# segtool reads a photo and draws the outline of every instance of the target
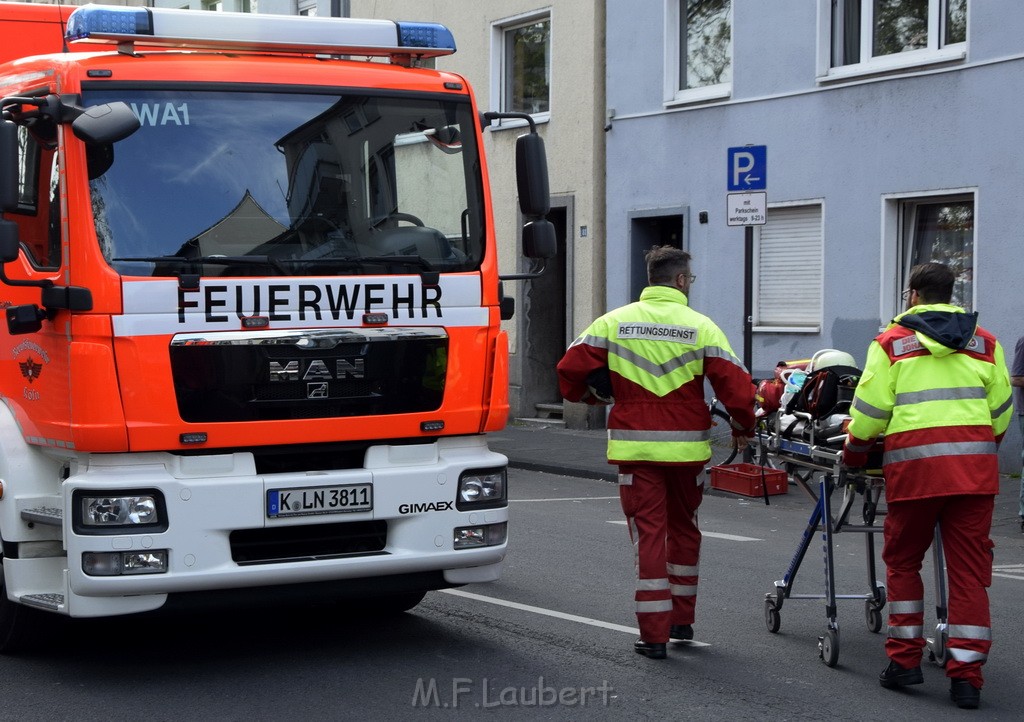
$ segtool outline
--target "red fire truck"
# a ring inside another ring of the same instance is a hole
[[[76,9],[0,2],[2,36],[21,39],[0,49],[0,296],[7,324],[0,324],[0,532],[2,547],[0,650],[15,650],[47,612],[80,617],[134,614],[213,593],[251,597],[254,590],[373,599],[376,609],[408,610],[429,590],[497,579],[507,549],[506,457],[488,450],[484,432],[502,429],[507,417],[507,343],[499,322],[513,310],[501,291],[483,138],[484,122],[464,77],[421,67],[420,60],[455,52],[453,35],[440,24],[276,16],[91,5]],[[534,130],[518,139],[517,166],[525,256],[544,259],[554,250],[543,143]]]

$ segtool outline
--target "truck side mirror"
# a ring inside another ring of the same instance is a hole
[[[20,245],[19,238],[19,230],[17,224],[11,221],[5,220],[0,220],[0,264],[5,264],[18,258]]]
[[[18,197],[18,131],[15,123],[3,120],[0,124],[0,211],[12,210],[17,207]]]
[[[557,243],[554,225],[546,219],[539,219],[526,223],[523,227],[523,254],[528,258],[548,259],[557,256]]]
[[[520,208],[524,216],[531,217],[545,216],[550,210],[550,194],[546,155],[543,138],[534,131],[516,138],[516,174]]]
[[[141,122],[129,105],[123,102],[113,103],[95,106],[84,109],[72,122],[72,130],[75,136],[86,143],[99,144],[115,143],[128,137],[141,127]]]

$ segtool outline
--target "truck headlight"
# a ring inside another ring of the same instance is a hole
[[[462,511],[506,506],[507,500],[506,468],[501,469],[475,470],[463,472],[459,479],[456,508]]]
[[[145,532],[157,532],[166,530],[167,526],[166,508],[162,494],[155,489],[108,492],[98,492],[76,489],[73,500],[74,526],[76,533],[97,534]]]

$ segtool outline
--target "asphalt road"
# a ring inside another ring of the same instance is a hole
[[[925,663],[925,684],[899,693],[880,689],[875,678],[884,665],[883,636],[867,630],[862,600],[839,600],[841,642],[838,666],[829,668],[818,659],[817,639],[827,627],[823,600],[787,600],[779,633],[769,634],[764,621],[763,597],[784,574],[810,511],[810,499],[795,490],[765,506],[760,500],[708,495],[700,511],[704,540],[695,644],[673,645],[665,662],[633,654],[632,553],[612,483],[512,470],[511,550],[500,582],[432,593],[410,613],[381,620],[359,611],[329,605],[129,617],[112,620],[61,620],[35,654],[0,659],[0,718],[14,720],[289,720],[478,718],[483,714],[532,719],[665,719],[733,720],[742,718],[860,720],[970,717],[951,704],[941,668]],[[1018,611],[1024,587],[1024,534],[997,536],[997,573],[991,591],[995,640],[979,719],[1018,720],[1024,621]],[[868,591],[863,533],[838,534],[834,546],[838,593],[861,594]],[[824,590],[820,543],[814,542],[797,576],[795,592],[821,594]]]

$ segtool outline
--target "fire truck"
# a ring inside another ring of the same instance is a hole
[[[409,610],[430,590],[496,580],[507,548],[507,458],[488,449],[485,433],[504,428],[508,412],[508,343],[499,323],[514,311],[501,289],[500,273],[482,133],[497,113],[479,113],[468,81],[422,62],[456,51],[451,31],[437,24],[87,5],[77,8],[2,2],[0,63],[0,306],[0,398],[0,651],[17,651],[49,613],[77,617],[121,616],[214,597],[248,601],[256,593],[369,600],[378,611]],[[515,148],[524,256],[550,258],[554,248],[543,142],[531,122]]]

